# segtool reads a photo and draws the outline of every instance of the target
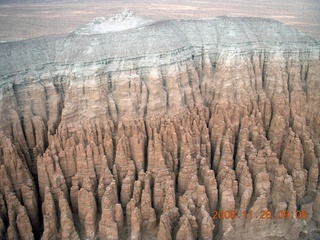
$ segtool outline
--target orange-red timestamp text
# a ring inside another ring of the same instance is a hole
[[[213,219],[230,219],[234,220],[235,219],[270,219],[274,218],[283,219],[287,219],[291,218],[300,219],[306,220],[308,217],[308,212],[305,210],[298,210],[294,212],[292,212],[285,210],[280,210],[274,213],[273,213],[269,210],[261,210],[260,213],[253,213],[252,210],[246,211],[238,212],[234,210],[214,210],[213,213]]]

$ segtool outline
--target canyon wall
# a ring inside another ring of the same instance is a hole
[[[67,35],[50,36],[23,41],[0,43],[0,239],[96,239],[201,239],[315,239],[320,236],[320,185],[319,181],[320,137],[320,43],[297,31],[276,21],[265,19],[223,17],[209,20],[176,20],[153,22],[125,30],[108,32],[76,31]],[[236,218],[214,217],[214,210],[237,213]],[[291,212],[289,219],[281,219],[279,212]]]

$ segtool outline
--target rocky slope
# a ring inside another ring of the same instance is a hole
[[[199,20],[174,20],[159,22],[143,21],[134,17],[135,22],[130,25],[131,14],[126,13],[120,17],[129,27],[118,29],[116,22],[101,18],[67,35],[50,36],[23,41],[0,43],[0,239],[96,239],[253,239],[316,239],[320,233],[320,186],[319,182],[320,134],[320,44],[302,33],[273,20],[225,17]],[[235,211],[238,215],[233,219],[214,219],[214,210]],[[289,211],[292,215],[287,219],[282,219],[277,214],[282,211]],[[264,210],[273,218],[259,219]],[[296,212],[309,214],[302,219]],[[110,22],[113,30],[107,29]]]

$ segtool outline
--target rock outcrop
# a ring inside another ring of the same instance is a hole
[[[319,163],[320,155],[320,43],[297,31],[276,21],[266,19],[221,17],[213,19],[191,20],[145,21],[127,12],[110,20],[100,18],[68,35],[50,36],[18,42],[0,43],[0,239],[146,239],[251,239],[259,236],[263,239],[317,239],[320,223]],[[127,25],[119,28],[118,20]]]

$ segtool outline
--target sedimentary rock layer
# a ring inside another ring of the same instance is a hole
[[[0,238],[43,239],[160,239],[253,239],[291,239],[318,238],[320,229],[320,187],[319,183],[320,133],[320,44],[300,32],[273,20],[262,19],[221,17],[203,20],[175,20],[156,22],[143,21],[145,25],[121,31],[105,31],[87,34],[76,31],[68,35],[50,36],[18,42],[0,43]],[[214,210],[237,212],[236,219],[213,218]],[[281,219],[278,213],[286,211],[292,213],[288,219]],[[265,219],[260,219],[262,212],[267,212]]]

